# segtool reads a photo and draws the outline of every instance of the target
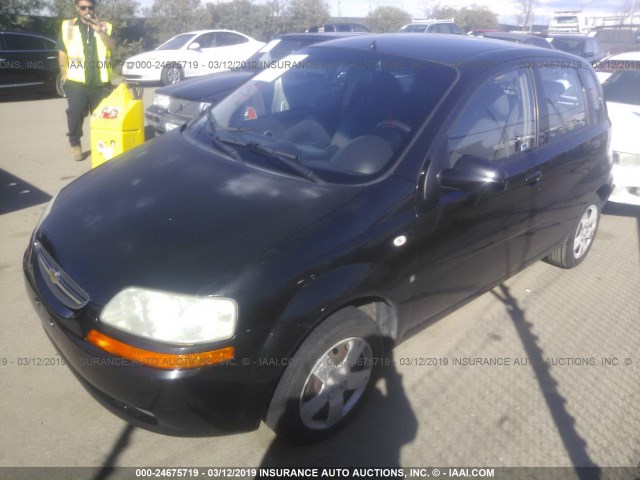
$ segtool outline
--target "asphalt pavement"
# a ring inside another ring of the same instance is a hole
[[[574,270],[562,270],[540,261],[510,280],[411,337],[393,352],[394,365],[387,369],[358,416],[338,435],[318,445],[297,447],[279,440],[263,425],[256,432],[215,438],[173,438],[134,428],[105,410],[84,390],[55,352],[25,294],[21,262],[29,237],[49,197],[90,169],[90,160],[74,163],[66,140],[65,99],[35,97],[18,101],[0,101],[0,382],[0,466],[85,466],[99,474],[105,466],[185,467],[342,466],[487,466],[492,467],[557,466],[636,467],[640,462],[640,208],[606,207],[594,246],[585,262]],[[88,150],[89,122],[85,123],[84,150]],[[144,98],[147,106],[153,92],[147,88]]]

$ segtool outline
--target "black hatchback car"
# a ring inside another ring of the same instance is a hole
[[[283,59],[278,68],[267,68],[194,121],[124,154],[72,182],[52,200],[36,228],[23,259],[28,293],[51,340],[85,387],[108,408],[138,426],[173,435],[210,435],[258,428],[261,419],[280,434],[296,441],[311,441],[334,432],[358,409],[384,357],[384,345],[404,339],[410,330],[485,291],[540,258],[569,269],[583,261],[593,241],[601,208],[611,190],[608,116],[593,69],[572,55],[504,42],[441,35],[391,34],[345,38],[309,47]]]
[[[65,97],[62,87],[62,81],[58,65],[58,52],[55,40],[46,36],[29,32],[0,31],[0,94],[10,95],[37,92],[52,92]]]

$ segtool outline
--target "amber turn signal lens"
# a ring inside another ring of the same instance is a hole
[[[131,346],[107,336],[95,330],[90,330],[87,336],[87,341],[97,347],[111,354],[131,361],[131,362],[155,368],[169,370],[175,370],[196,368],[218,364],[230,360],[234,358],[235,351],[233,347],[228,347],[216,350],[187,354],[168,354],[150,351]]]

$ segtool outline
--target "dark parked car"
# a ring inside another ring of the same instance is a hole
[[[153,104],[145,110],[145,119],[159,134],[178,127],[221,99],[257,73],[267,68],[277,67],[277,61],[290,54],[312,44],[358,34],[359,33],[315,33],[285,34],[270,42],[250,58],[239,68],[229,71],[211,74],[200,78],[160,88],[155,92]]]
[[[25,32],[0,31],[0,94],[17,94],[37,92],[54,92],[61,96],[65,96],[62,86],[62,82],[58,64],[58,53],[56,41],[49,37],[35,33]]]
[[[618,27],[601,28],[589,35],[598,40],[605,53],[605,56],[629,51],[640,50],[640,27],[637,26],[628,28]]]
[[[512,42],[535,46],[548,49],[554,49],[554,47],[545,39],[539,36],[516,32],[485,32],[475,36]]]
[[[384,345],[402,340],[421,325],[485,291],[540,258],[569,269],[583,261],[593,243],[601,207],[610,193],[609,121],[593,68],[577,68],[569,54],[462,36],[387,34],[355,36],[308,47],[289,57],[277,67],[264,70],[192,122],[111,160],[68,185],[50,203],[34,232],[23,259],[28,292],[46,332],[85,387],[109,409],[142,428],[178,435],[204,435],[255,429],[262,419],[278,433],[296,441],[316,440],[334,432],[357,410],[384,359]],[[554,62],[565,68],[541,69],[537,65]]]
[[[605,52],[599,42],[596,38],[580,34],[547,34],[548,40],[555,48],[584,58],[591,63],[597,62],[605,57]]]
[[[346,23],[329,23],[319,26],[311,26],[305,31],[309,33],[334,32],[363,32],[365,33],[370,32],[369,28],[361,24],[345,22]]]

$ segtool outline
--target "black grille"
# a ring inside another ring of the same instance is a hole
[[[69,308],[76,309],[84,307],[89,302],[89,297],[60,267],[39,243],[35,243],[34,248],[40,272],[45,283],[59,301]]]

